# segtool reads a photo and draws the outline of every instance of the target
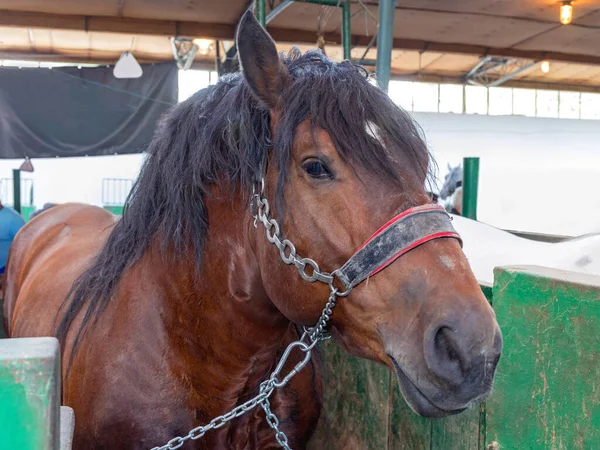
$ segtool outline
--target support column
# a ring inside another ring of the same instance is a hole
[[[351,17],[350,4],[350,0],[345,0],[342,5],[342,36],[343,56],[344,60],[351,60],[351,28],[350,23]]]
[[[393,43],[394,15],[395,9],[395,0],[379,0],[379,27],[377,41],[377,51],[376,74],[378,82],[378,86],[383,90],[387,92],[390,78],[391,68],[391,58]]]
[[[463,188],[462,193],[463,197],[462,212],[463,216],[477,221],[477,203],[478,191],[479,169],[479,157],[469,157],[463,159]]]
[[[13,208],[19,213],[21,213],[21,188],[20,169],[13,169]]]
[[[263,28],[266,28],[266,15],[265,0],[256,0],[255,5],[255,14],[259,22]]]

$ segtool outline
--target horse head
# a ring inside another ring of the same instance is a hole
[[[408,114],[396,106],[385,93],[371,84],[365,70],[347,61],[335,64],[316,51],[301,55],[297,49],[279,57],[273,40],[249,12],[243,18],[238,29],[237,42],[243,75],[250,91],[269,114],[270,148],[256,170],[256,180],[264,179],[264,197],[270,200],[270,215],[278,220],[277,231],[294,246],[294,252],[317,261],[322,270],[335,274],[375,232],[393,217],[422,208],[430,201],[424,187],[430,156],[417,127]],[[339,299],[330,320],[331,332],[339,344],[351,354],[385,364],[395,372],[406,400],[417,413],[429,417],[439,417],[460,412],[472,403],[484,399],[490,392],[502,344],[501,334],[492,309],[483,294],[462,251],[460,241],[449,236],[418,243],[377,273],[373,272],[347,296]],[[292,265],[283,264],[280,256],[259,226],[251,236],[265,290],[275,307],[290,321],[307,326],[314,325],[330,292],[324,283],[306,283]],[[292,252],[287,243],[281,253],[282,259]]]
[[[440,191],[439,195],[441,199],[445,199],[452,195],[455,192],[456,188],[462,185],[463,177],[463,173],[461,165],[457,165],[456,167],[452,167],[448,163],[448,172],[445,177],[444,183]]]

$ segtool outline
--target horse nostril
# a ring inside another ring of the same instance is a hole
[[[454,346],[452,338],[450,336],[451,330],[447,327],[443,327],[438,330],[435,336],[435,345],[437,353],[440,358],[445,358],[449,361],[459,361],[459,357],[457,352]]]
[[[459,384],[464,380],[464,375],[468,369],[466,360],[462,354],[461,348],[455,332],[450,327],[442,326],[432,333],[431,338],[426,350],[425,355],[428,365],[431,371],[440,378],[454,384]]]

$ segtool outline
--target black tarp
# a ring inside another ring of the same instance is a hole
[[[151,139],[159,118],[177,102],[177,68],[175,63],[143,64],[143,76],[137,79],[118,79],[113,76],[112,67],[76,68],[26,68],[0,67],[0,158],[85,156],[136,153],[144,151]]]

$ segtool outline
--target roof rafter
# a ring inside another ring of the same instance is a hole
[[[232,40],[234,33],[234,26],[229,24],[209,23],[147,19],[136,19],[119,17],[99,16],[67,15],[0,10],[0,26],[10,26],[26,28],[58,29],[119,33],[131,35],[135,34],[174,37],[206,38]],[[400,49],[448,53],[470,54],[484,56],[497,56],[535,60],[550,59],[556,61],[600,65],[600,56],[529,50],[520,50],[512,48],[500,48],[469,44],[436,42],[414,39],[396,39],[392,42],[395,49]],[[269,27],[269,31],[276,41],[287,42],[315,43],[315,32],[274,27]],[[372,39],[372,36],[352,35],[352,45],[366,47]],[[337,33],[325,33],[325,40],[341,44],[341,35]]]

